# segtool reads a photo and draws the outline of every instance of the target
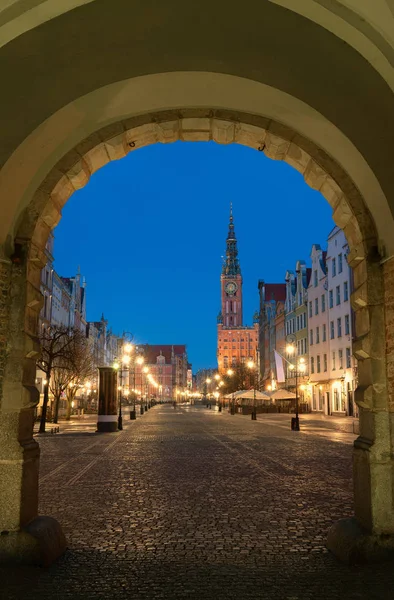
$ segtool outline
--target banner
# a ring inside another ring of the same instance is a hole
[[[285,382],[285,376],[283,363],[283,359],[279,353],[275,350],[274,351],[276,369],[277,381],[278,382],[280,383]]]

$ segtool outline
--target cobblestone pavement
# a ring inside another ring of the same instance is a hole
[[[88,431],[70,432],[40,438],[42,453],[40,512],[60,520],[68,540],[70,548],[63,558],[48,569],[17,567],[0,569],[0,599],[116,599],[120,598],[163,599],[268,599],[283,600],[330,599],[392,599],[394,595],[394,568],[392,564],[351,568],[339,563],[325,548],[326,531],[335,520],[352,514],[351,443],[354,436],[333,431],[332,439],[302,432],[293,432],[260,416],[257,422],[247,417],[194,407],[157,406],[135,422],[125,420],[125,431],[113,434],[96,434]]]

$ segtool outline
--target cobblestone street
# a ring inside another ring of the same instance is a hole
[[[20,567],[0,569],[0,595],[2,599],[89,599],[104,598],[179,599],[271,599],[304,600],[309,598],[392,599],[394,594],[394,568],[391,564],[363,567],[350,567],[340,564],[325,548],[327,530],[334,521],[352,514],[351,458],[354,435],[332,431],[320,436],[314,432],[291,432],[289,414],[282,421],[259,415],[258,421],[251,421],[249,417],[218,412],[201,407],[158,405],[135,422],[124,419],[124,432],[112,434],[95,434],[92,427],[76,431],[71,428],[57,435],[41,437],[40,513],[55,517],[62,524],[70,549],[59,562],[47,569]]]

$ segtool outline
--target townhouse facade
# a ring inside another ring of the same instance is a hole
[[[274,350],[283,353],[285,349],[285,310],[286,286],[284,283],[272,284],[259,280],[258,284],[259,296],[259,336],[260,376],[261,388],[274,385],[275,374],[276,370]]]
[[[271,352],[274,348],[283,358],[286,377],[285,382],[278,383],[275,365],[265,362],[265,369],[270,369],[272,373],[272,388],[284,387],[293,392],[296,386],[295,370],[290,367],[302,364],[303,370],[297,372],[297,383],[299,399],[308,410],[335,416],[359,416],[354,399],[354,392],[357,386],[357,362],[353,356],[352,348],[354,325],[354,317],[350,303],[350,297],[353,287],[352,272],[347,262],[348,246],[344,233],[340,228],[334,227],[327,239],[327,251],[322,250],[319,244],[313,244],[310,255],[311,269],[307,268],[304,261],[297,261],[295,272],[290,270],[286,272],[285,287],[284,316],[279,314],[280,308],[276,309],[278,325],[275,336],[272,335],[272,327],[266,326],[260,330],[259,342],[263,352]],[[282,317],[284,322],[284,338],[279,335],[279,324]],[[269,383],[267,377],[265,382],[267,389]],[[290,345],[292,352],[286,352]]]
[[[141,364],[134,360],[130,373],[130,388],[136,390],[137,396],[145,397],[146,396],[166,401],[177,398],[177,395],[183,394],[189,389],[188,382],[191,381],[191,366],[188,361],[186,345],[154,345],[144,344],[138,346],[138,355],[144,359]]]

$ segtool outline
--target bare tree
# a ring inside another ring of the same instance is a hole
[[[41,350],[41,356],[36,365],[45,373],[46,378],[46,382],[44,386],[44,394],[42,410],[41,414],[39,432],[45,433],[49,395],[49,387],[54,369],[66,368],[70,363],[70,352],[73,342],[75,336],[75,332],[63,326],[53,326],[44,330],[40,336]]]
[[[88,380],[96,374],[96,370],[94,358],[86,338],[87,337],[81,336],[75,336],[71,354],[71,375],[66,388],[66,395],[67,407],[66,420],[70,420],[71,416],[72,403],[75,398],[77,392],[86,382]]]
[[[72,355],[65,360],[59,361],[59,364],[56,364],[52,372],[52,375],[49,383],[51,391],[54,397],[54,415],[53,422],[58,424],[58,417],[60,401],[63,394],[72,381],[73,376],[72,361]]]

